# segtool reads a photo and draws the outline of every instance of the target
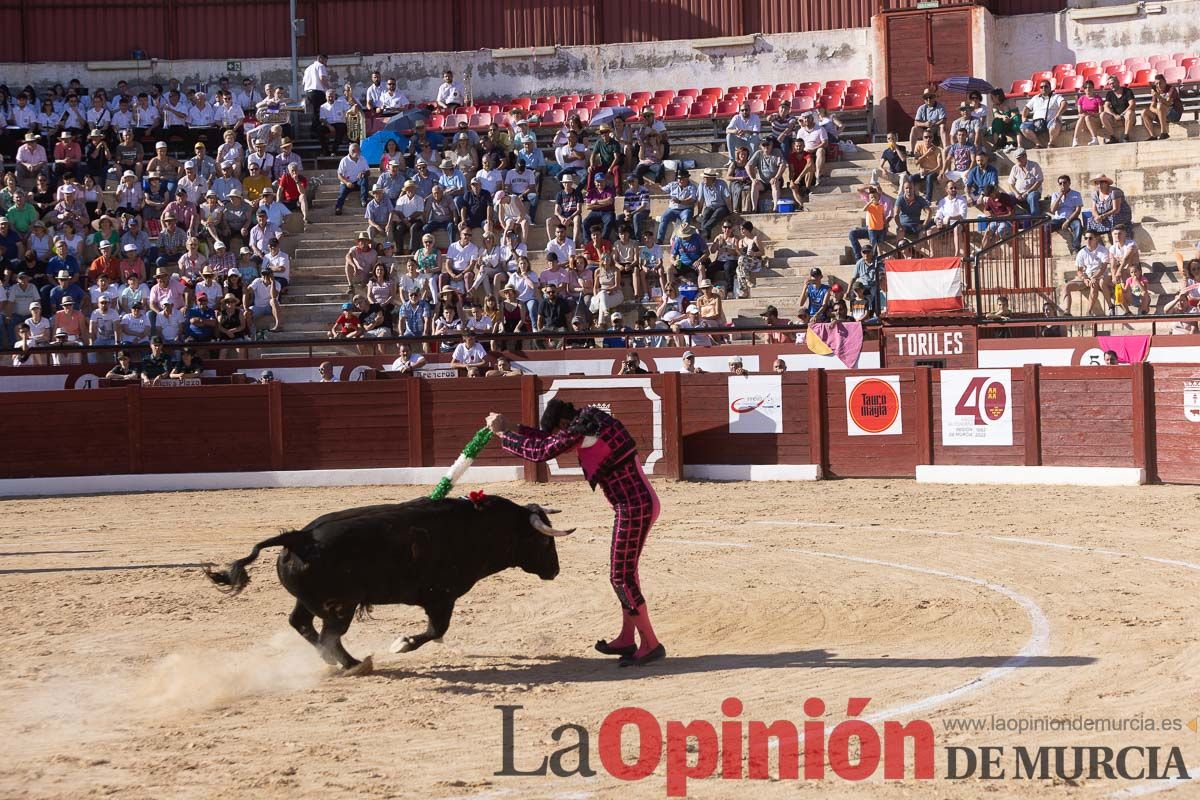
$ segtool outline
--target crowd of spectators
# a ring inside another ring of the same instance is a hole
[[[56,344],[146,346],[153,335],[166,342],[230,342],[261,337],[267,330],[280,330],[279,299],[290,281],[290,259],[283,246],[290,225],[284,220],[296,212],[306,225],[316,182],[307,178],[291,138],[290,105],[284,89],[242,78],[239,89],[224,77],[208,92],[171,81],[136,92],[123,80],[111,94],[101,88],[85,89],[76,81],[39,93],[27,86],[14,96],[0,86],[0,113],[8,117],[2,147],[5,168],[0,196],[0,299],[4,311],[3,345],[29,351]],[[27,355],[19,363],[40,363],[40,355]]]

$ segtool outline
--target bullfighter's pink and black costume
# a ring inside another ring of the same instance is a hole
[[[592,488],[600,487],[616,513],[610,555],[610,580],[623,608],[622,634],[611,642],[597,642],[597,649],[604,653],[623,655],[622,663],[642,663],[662,657],[665,652],[655,637],[650,624],[639,582],[638,563],[648,532],[660,514],[660,502],[639,461],[635,442],[623,424],[599,408],[588,406],[570,418],[564,419],[556,431],[558,419],[542,423],[547,430],[521,425],[502,434],[500,441],[505,450],[529,461],[545,462],[575,448],[585,476]],[[641,634],[642,648],[633,647],[635,628]],[[568,404],[558,404],[570,414],[575,410]],[[547,412],[553,416],[556,409],[548,407]]]

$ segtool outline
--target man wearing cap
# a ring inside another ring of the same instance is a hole
[[[656,239],[660,245],[665,242],[668,227],[672,224],[677,222],[689,225],[695,217],[695,210],[699,197],[698,187],[690,181],[690,174],[686,168],[680,168],[676,173],[676,180],[670,184],[667,190],[670,200],[668,207],[660,219],[656,235]]]
[[[648,136],[656,134],[658,138],[658,144],[663,158],[669,157],[670,150],[669,143],[669,132],[664,122],[655,118],[653,109],[647,106],[642,109],[633,132],[634,141],[633,156],[636,161],[641,159],[641,147]]]
[[[205,264],[200,271],[200,276],[194,283],[190,290],[190,296],[195,297],[202,293],[207,295],[211,300],[220,298],[224,295],[223,287],[216,278],[216,273],[211,265]],[[214,307],[214,303],[210,301],[210,307]]]
[[[470,179],[468,190],[458,198],[457,203],[459,215],[458,224],[460,233],[464,231],[469,232],[476,228],[482,228],[486,230],[492,230],[495,224],[492,202],[492,195],[482,185],[482,181],[476,176]]]
[[[403,160],[398,158],[388,160],[387,168],[381,171],[379,177],[374,185],[382,188],[386,197],[395,205],[398,201],[407,179],[405,174]],[[413,183],[414,189],[417,184]]]
[[[78,337],[73,337],[66,331],[60,328],[55,330],[53,342],[47,346],[51,351],[51,365],[56,366],[66,366],[80,364],[81,360],[78,354],[62,352],[64,350],[78,348],[83,344]]]
[[[39,175],[44,174],[49,178],[50,174],[49,160],[45,149],[41,144],[38,136],[32,132],[26,132],[23,143],[17,150],[15,158],[16,162],[16,175],[19,182],[32,181]]]
[[[930,88],[923,92],[923,103],[916,110],[908,147],[909,152],[913,152],[917,141],[925,130],[931,130],[935,135],[935,141],[944,145],[950,141],[947,123],[947,111],[937,98],[937,93]]]
[[[153,263],[157,255],[156,249],[151,246],[149,237],[139,216],[131,216],[126,219],[125,229],[120,238],[121,254],[123,258],[140,258],[147,263]],[[133,253],[129,253],[129,246],[133,246]],[[144,279],[145,275],[144,268],[141,273]]]
[[[193,164],[197,175],[205,181],[210,184],[216,175],[217,167],[215,159],[207,154],[207,147],[204,141],[194,143],[193,152],[193,156],[190,160]]]
[[[669,250],[671,259],[667,266],[667,284],[673,284],[682,276],[697,282],[702,267],[707,259],[708,251],[707,243],[695,227],[688,223],[682,223],[676,230]]]
[[[570,239],[578,242],[580,233],[582,212],[584,200],[582,193],[576,186],[576,180],[573,174],[563,174],[562,179],[562,188],[556,195],[554,203],[554,212],[544,221],[548,240],[554,235],[554,230],[560,225],[565,227],[570,233]]]
[[[163,347],[163,337],[155,335],[150,338],[150,353],[143,358],[139,368],[143,384],[149,385],[155,382],[161,377],[169,374],[174,362]]]
[[[272,227],[282,231],[286,217],[292,213],[288,206],[280,201],[274,188],[268,187],[263,192],[256,206],[256,210],[266,210],[268,218],[268,223]]]
[[[268,183],[273,179],[276,156],[267,150],[267,144],[265,140],[260,139],[252,143],[252,150],[247,157],[247,168],[257,167],[258,171],[266,178]]]
[[[116,205],[116,213],[123,216],[140,216],[145,204],[145,193],[136,173],[131,170],[126,170],[121,176],[120,180],[115,189]]]
[[[394,204],[393,213],[393,238],[398,249],[408,253],[416,249],[416,236],[422,232],[425,217],[426,201],[417,194],[415,181],[406,180],[403,184]],[[392,171],[398,171],[398,166]]]
[[[777,308],[773,305],[768,305],[765,310],[760,315],[763,319],[763,325],[771,327],[785,327],[791,324],[788,319],[779,317]],[[772,344],[787,344],[792,340],[789,334],[781,332],[773,332],[768,334],[767,341]]]
[[[880,291],[884,269],[884,261],[876,256],[874,245],[866,244],[861,247],[861,256],[856,262],[854,272],[850,282],[850,289],[858,287],[867,302],[868,316],[877,316],[880,311]]]
[[[424,224],[422,228],[423,235],[430,235],[439,230],[446,230],[450,241],[457,237],[457,222],[459,211],[453,199],[445,191],[441,183],[433,184],[431,195],[425,201]]]
[[[179,229],[193,236],[199,228],[199,216],[197,204],[192,203],[188,196],[188,191],[181,181],[175,192],[174,199],[163,208],[163,218],[170,216],[174,218],[178,224]]]
[[[59,298],[60,306],[53,316],[52,323],[57,335],[58,330],[65,331],[70,342],[89,343],[87,321],[78,307],[80,302],[75,294],[65,293]],[[78,292],[82,296],[82,289]],[[79,289],[75,285],[73,289]]]
[[[713,232],[717,225],[730,214],[728,186],[719,177],[717,170],[713,169],[704,169],[702,183],[698,190],[697,217],[696,224],[706,239],[712,239]]]
[[[195,205],[199,205],[209,188],[207,180],[198,174],[197,165],[193,160],[189,160],[184,163],[184,177],[178,181],[176,194],[181,190],[185,192],[188,202]]]
[[[385,189],[381,184],[377,183],[371,188],[370,194],[371,198],[367,204],[364,213],[368,231],[372,233],[373,237],[382,240],[392,240],[394,223],[394,206],[392,202],[387,196]]]
[[[815,267],[810,270],[810,274],[802,290],[801,305],[798,311],[798,316],[801,322],[806,324],[812,322],[830,322],[830,314],[834,298],[829,285],[824,283],[824,277],[822,271]]]
[[[699,367],[695,363],[695,356],[693,352],[689,350],[683,353],[681,357],[681,363],[679,372],[685,374],[705,374],[705,370]]]
[[[87,143],[83,150],[82,168],[85,175],[91,176],[97,187],[103,192],[107,187],[108,169],[113,157],[105,138],[106,134],[98,129],[91,129]]]
[[[51,214],[51,219],[58,228],[69,221],[77,231],[84,230],[88,222],[88,213],[85,203],[80,199],[80,195],[75,185],[68,184],[62,187],[63,198],[55,205]]]
[[[751,374],[744,366],[742,357],[739,355],[732,355],[727,360],[728,371],[731,375],[738,376],[747,376]]]
[[[467,190],[467,179],[458,167],[455,161],[449,158],[445,158],[439,164],[440,174],[437,181],[445,189],[446,195],[456,202]]]
[[[294,150],[293,139],[285,137],[281,140],[279,151],[275,156],[267,177],[274,181],[279,181],[288,171],[290,165],[295,164],[299,172],[303,173],[303,165],[302,158]]]
[[[337,170],[337,177],[340,184],[339,194],[335,204],[335,215],[341,215],[346,199],[352,191],[357,189],[362,207],[366,207],[369,200],[368,193],[369,188],[370,166],[366,159],[362,157],[358,143],[350,143],[348,154],[340,160]]]
[[[971,103],[965,101],[959,104],[959,116],[951,123],[950,135],[952,139],[956,139],[956,135],[959,130],[965,130],[967,134],[967,140],[978,150],[983,148],[983,128],[982,121],[973,113],[975,109]]]
[[[699,306],[693,303],[686,306],[684,318],[672,324],[672,331],[676,334],[680,334],[685,331],[701,330],[713,327],[713,323],[709,320],[701,317]],[[707,347],[713,344],[712,336],[705,333],[689,334],[682,337],[683,345],[687,347]]]
[[[787,165],[787,159],[776,149],[774,138],[769,136],[761,140],[759,149],[751,157],[746,166],[747,172],[751,179],[750,194],[752,211],[757,211],[760,207],[760,199],[763,189],[769,188],[772,198],[772,209],[777,208],[783,184],[783,175]]]
[[[615,191],[609,184],[610,174],[606,171],[598,171],[593,174],[591,187],[586,194],[586,207],[587,215],[583,222],[584,229],[590,231],[597,225],[601,227],[601,236],[606,239],[611,239],[613,226],[615,219]]]
[[[333,156],[345,141],[347,132],[346,115],[350,105],[338,96],[336,91],[331,88],[326,91],[318,113],[320,123],[318,131],[323,153],[327,156]]]
[[[199,290],[196,294],[196,305],[188,309],[186,316],[186,323],[184,329],[184,342],[205,342],[212,341],[216,335],[216,313],[209,299],[208,293]],[[222,294],[216,294],[213,298],[219,298]]]
[[[105,294],[100,294],[97,299],[97,306],[91,313],[88,324],[88,332],[90,343],[96,346],[115,345],[116,341],[115,329],[120,316],[109,296]],[[91,352],[88,356],[89,363],[94,363],[111,358],[110,354],[101,355]]]
[[[227,202],[233,189],[242,189],[242,183],[235,174],[236,164],[232,161],[223,161],[218,167],[219,175],[211,182],[211,189],[215,192],[222,203]]]
[[[250,229],[247,243],[257,261],[261,262],[268,249],[268,242],[272,239],[279,239],[282,235],[282,231],[277,227],[270,225],[268,209],[260,207],[255,210],[255,223]]]
[[[348,251],[344,260],[344,267],[348,294],[352,295],[357,291],[365,287],[378,259],[378,253],[372,245],[370,231],[358,231],[355,244]]]
[[[1020,213],[1027,213],[1034,216],[1041,214],[1041,195],[1044,182],[1044,174],[1040,164],[1029,159],[1024,148],[1019,148],[1013,152],[1015,163],[1010,172],[1008,179],[1009,188],[1012,194],[1024,208],[1020,208]]]
[[[280,241],[276,238],[268,240],[268,252],[263,256],[262,268],[271,270],[275,281],[279,286],[279,295],[286,293],[290,282],[290,258],[287,253],[283,252],[280,247]]]
[[[99,256],[90,263],[87,272],[88,283],[94,283],[100,274],[104,274],[111,281],[118,284],[122,278],[120,270],[120,260],[111,241],[104,239],[99,242]]]

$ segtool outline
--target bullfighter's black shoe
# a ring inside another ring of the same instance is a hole
[[[632,656],[637,650],[636,644],[632,644],[624,647],[612,647],[604,640],[598,640],[594,646],[597,651],[606,655],[614,655],[623,657]]]
[[[643,666],[666,657],[666,653],[664,645],[660,643],[658,646],[642,657],[638,657],[633,655],[622,656],[619,661],[619,667],[638,666]]]

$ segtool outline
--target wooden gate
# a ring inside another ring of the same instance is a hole
[[[884,13],[882,17],[885,54],[887,95],[884,99],[887,130],[907,137],[913,121],[913,114],[920,103],[923,91],[949,77],[973,74],[973,40],[972,33],[974,8],[951,7],[937,9]],[[941,98],[951,119],[957,115],[956,105],[962,98],[954,95]]]

